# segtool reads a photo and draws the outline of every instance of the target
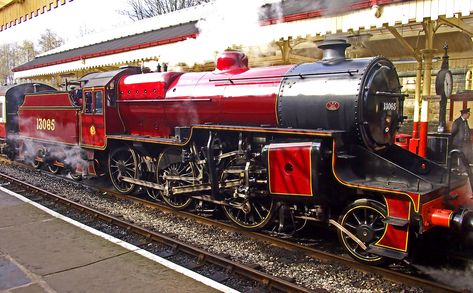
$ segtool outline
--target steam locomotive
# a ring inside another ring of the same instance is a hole
[[[53,173],[69,168],[73,177],[108,175],[113,186],[121,193],[130,194],[138,189],[145,190],[151,198],[161,199],[176,210],[204,204],[219,208],[236,225],[253,231],[276,224],[281,231],[294,231],[309,221],[328,224],[336,228],[341,244],[353,258],[362,262],[377,265],[392,259],[402,260],[408,256],[411,240],[437,226],[467,234],[473,230],[472,189],[468,177],[409,152],[393,144],[395,132],[403,120],[403,96],[396,69],[390,61],[382,57],[345,59],[346,41],[336,39],[323,41],[319,46],[324,52],[323,59],[315,63],[248,69],[248,58],[241,52],[225,52],[217,59],[215,71],[198,73],[166,72],[142,73],[141,68],[128,67],[113,71],[88,74],[79,80],[81,87],[70,92],[60,92],[40,84],[26,84],[0,90],[0,101],[3,114],[0,120],[1,150],[12,158],[29,161],[36,167],[46,166]]]

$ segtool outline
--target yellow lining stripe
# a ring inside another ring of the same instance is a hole
[[[80,108],[71,106],[22,106],[19,110],[19,111],[24,110],[46,110],[50,109],[55,110],[73,110],[80,111]]]
[[[420,202],[420,194],[418,194],[418,197],[416,202],[408,193],[390,189],[380,188],[367,186],[356,184],[351,184],[344,181],[340,179],[337,175],[335,171],[335,161],[336,155],[335,157],[336,151],[335,152],[336,147],[336,144],[334,139],[333,141],[332,162],[332,172],[337,181],[343,185],[354,188],[359,188],[361,189],[377,191],[403,195],[407,196],[413,203],[415,212],[419,212]]]
[[[128,134],[128,137],[120,135],[108,135],[107,137],[111,139],[118,140],[122,140],[142,142],[167,145],[184,146],[188,144],[191,140],[193,135],[194,129],[213,130],[238,131],[249,132],[276,133],[300,135],[315,136],[331,137],[334,135],[329,132],[317,132],[289,131],[282,131],[275,129],[273,130],[261,128],[238,128],[234,127],[214,126],[191,126],[190,129],[189,138],[185,142],[181,143],[165,141],[157,141],[154,139],[141,139]]]
[[[360,207],[363,208],[367,208],[376,211],[376,212],[380,212],[372,207],[363,205],[359,206],[357,206],[352,208],[348,211],[346,212],[341,221],[342,225],[344,223],[347,215],[349,213],[353,210]],[[372,260],[370,260],[363,258],[357,256],[355,253],[350,254],[364,261],[370,261],[374,262],[377,261],[382,258],[381,256]],[[349,247],[345,240],[345,237],[341,237],[341,238],[344,243],[346,247]],[[380,238],[381,240],[384,236],[385,231],[386,233],[386,228],[385,230],[382,237]],[[385,218],[383,214],[382,216]]]
[[[404,252],[407,252],[408,243],[409,235],[409,229],[407,228],[406,234],[406,238],[404,246],[404,249],[400,249],[395,247],[388,246],[380,244],[379,243],[384,237],[387,231],[387,225],[386,228],[382,236],[374,245],[391,249]],[[409,202],[408,213],[408,221],[410,221],[411,203],[412,202]],[[390,211],[388,202],[385,197],[384,199],[387,207],[388,216],[390,216],[389,211]],[[385,224],[388,225],[390,224]]]

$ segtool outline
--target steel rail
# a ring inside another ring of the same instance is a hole
[[[143,199],[137,197],[120,194],[112,191],[88,185],[86,186],[98,192],[106,193],[112,196],[122,199],[131,200],[152,208],[156,208],[162,211],[172,212],[178,216],[190,218],[198,222],[203,224],[216,226],[228,232],[237,232],[256,240],[265,241],[271,243],[271,245],[293,251],[297,251],[309,256],[325,262],[335,262],[363,272],[376,274],[381,276],[386,279],[412,286],[419,287],[435,292],[463,292],[463,290],[458,289],[442,284],[385,268],[366,265],[355,261],[349,257],[346,257],[334,254],[321,250],[301,245],[265,234],[256,232],[251,232],[243,230],[233,225],[198,215],[190,212],[182,211],[177,211],[168,206],[160,204],[156,202]],[[81,183],[68,179],[67,180],[81,186]],[[5,175],[0,173],[0,177]],[[48,172],[44,173],[50,175]]]
[[[184,211],[177,211],[167,206],[140,198],[127,196],[113,192],[107,191],[107,193],[119,198],[131,200],[149,207],[158,209],[162,211],[171,212],[182,217],[191,218],[197,222],[208,225],[216,226],[228,232],[237,232],[250,238],[261,241],[267,242],[274,246],[292,251],[296,251],[325,262],[331,262],[335,261],[340,264],[345,265],[356,270],[379,275],[385,279],[409,285],[426,289],[432,292],[448,292],[457,293],[465,291],[458,289],[439,283],[403,273],[386,268],[367,265],[356,261],[349,257],[345,257],[285,240],[258,232],[251,232],[243,230],[233,225]]]
[[[12,177],[5,174],[0,174],[1,178],[23,189],[17,192],[24,192],[29,191],[49,199],[64,206],[78,210],[82,213],[86,213],[101,221],[118,226],[136,234],[140,235],[150,242],[156,242],[170,247],[175,251],[179,251],[197,258],[199,263],[206,262],[221,267],[227,272],[231,272],[256,282],[269,289],[279,292],[312,292],[312,290],[307,289],[285,280],[281,279],[240,263],[235,262],[225,258],[208,252],[202,249],[194,247],[181,241],[172,238],[163,234],[140,227],[81,204],[75,202],[66,198]]]

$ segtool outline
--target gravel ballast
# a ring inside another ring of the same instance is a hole
[[[193,220],[179,217],[170,213],[164,212],[135,203],[129,200],[123,200],[101,193],[67,180],[13,164],[0,163],[0,172],[63,196],[69,199],[138,225],[173,237],[216,254],[225,255],[233,260],[246,264],[255,264],[267,273],[288,279],[293,279],[298,285],[315,290],[322,288],[330,292],[425,292],[420,288],[415,288],[385,280],[376,275],[357,271],[348,267],[334,263],[328,263],[306,256],[272,246],[267,243],[245,237],[242,233],[225,231],[213,226],[197,223]]]

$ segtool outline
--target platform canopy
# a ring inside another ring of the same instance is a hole
[[[416,38],[422,30],[422,23],[425,19],[446,21],[439,31],[468,31],[473,23],[473,0],[366,0],[332,1],[297,0],[275,1],[255,0],[260,2],[259,34],[268,40],[276,41],[280,40],[297,39],[315,40],[324,38],[328,34],[341,34],[356,37],[369,32],[370,38],[382,39],[387,35],[395,41],[388,27],[396,27],[402,36]],[[194,41],[205,36],[205,20],[219,13],[217,2],[210,3],[190,8],[154,18],[139,21],[125,28],[80,39],[43,54],[33,60],[14,69],[15,79],[25,79],[109,67],[117,67],[121,65],[151,60],[170,62],[169,55],[177,60],[186,61],[186,55],[199,55],[199,48],[204,45]],[[248,38],[254,33],[250,29],[241,22],[241,28]],[[235,4],[242,3],[238,0],[225,0],[227,4],[231,1]],[[331,5],[340,2],[344,5]],[[233,33],[228,31],[231,38]],[[402,46],[397,47],[402,51]]]
[[[74,0],[0,0],[0,32],[9,28],[17,25],[39,15],[65,4],[68,2],[72,2]]]
[[[7,5],[12,4],[10,3],[17,1],[15,0],[0,0],[0,9],[6,6]]]

